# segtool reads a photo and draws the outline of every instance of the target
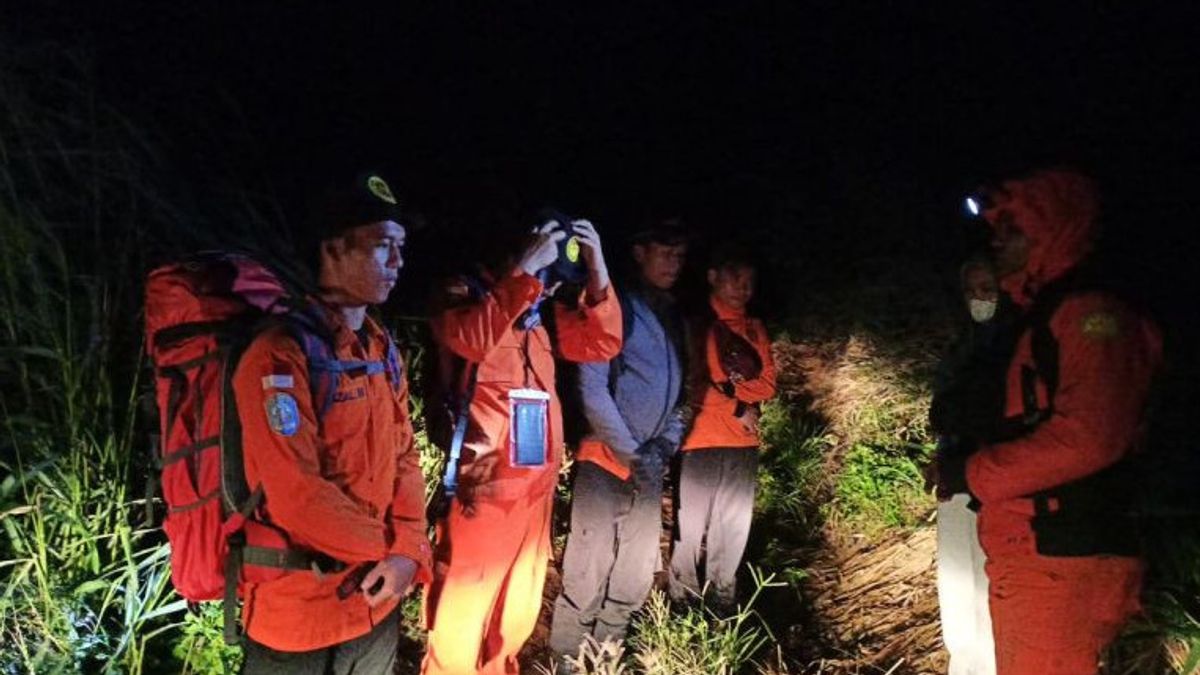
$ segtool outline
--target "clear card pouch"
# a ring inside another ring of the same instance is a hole
[[[512,389],[508,393],[510,409],[510,465],[516,467],[544,467],[547,462],[549,394],[538,389]]]

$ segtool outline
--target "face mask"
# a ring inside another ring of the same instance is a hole
[[[972,298],[968,302],[968,308],[972,319],[979,323],[983,323],[992,319],[995,315],[998,303],[996,301],[980,300]]]

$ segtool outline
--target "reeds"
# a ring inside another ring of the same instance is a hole
[[[150,649],[185,607],[170,591],[168,553],[156,529],[145,521],[147,436],[138,433],[137,414],[141,370],[137,287],[146,230],[167,220],[168,211],[146,179],[155,161],[124,119],[95,102],[82,63],[46,51],[9,55],[0,77],[0,375],[0,413],[3,417],[0,458],[6,476],[0,483],[0,590],[0,660],[6,668],[32,672],[138,672],[159,670],[163,651]]]

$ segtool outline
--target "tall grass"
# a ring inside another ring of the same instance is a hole
[[[635,621],[630,642],[639,671],[648,675],[732,675],[745,672],[753,666],[754,660],[773,639],[772,633],[753,607],[764,589],[783,584],[772,574],[765,575],[759,570],[751,568],[755,588],[750,598],[730,615],[721,615],[703,605],[673,609],[662,592],[655,590]]]
[[[608,675],[733,675],[761,671],[758,659],[774,641],[771,631],[754,606],[763,591],[783,584],[773,576],[751,566],[750,573],[755,588],[748,600],[731,612],[719,613],[706,606],[701,598],[696,605],[673,606],[662,591],[654,590],[634,619],[628,638],[623,644],[610,641],[599,643],[589,637],[576,654],[565,658],[570,671],[577,674]],[[553,665],[537,664],[536,670],[544,675],[555,672]]]
[[[81,286],[44,223],[7,217],[0,219],[0,265],[4,269],[0,311],[8,324],[0,341],[2,370],[19,376],[0,395],[0,411],[4,416],[4,467],[9,475],[0,486],[0,503],[5,537],[0,617],[4,638],[0,658],[34,672],[113,670],[140,673],[147,663],[147,644],[165,625],[160,619],[184,608],[170,599],[166,549],[152,545],[156,533],[140,524],[140,495],[132,494],[136,379],[121,390],[114,387],[91,336],[79,330],[78,320],[89,316],[75,301],[95,290]],[[94,277],[85,283],[104,283]]]
[[[139,358],[137,281],[144,229],[169,215],[145,179],[153,159],[123,119],[96,103],[80,63],[37,51],[10,55],[0,76],[0,376],[0,462],[6,476],[0,484],[0,662],[5,670],[35,672],[140,672],[161,670],[165,651],[151,648],[184,606],[171,595],[166,551],[157,532],[145,522],[144,475],[146,448],[137,420]]]

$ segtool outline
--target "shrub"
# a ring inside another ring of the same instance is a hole
[[[864,445],[855,445],[845,457],[841,472],[837,479],[834,500],[826,509],[846,525],[861,527],[866,534],[875,534],[884,529],[914,526],[932,505],[932,499],[923,492],[923,480],[916,464],[909,457]]]

